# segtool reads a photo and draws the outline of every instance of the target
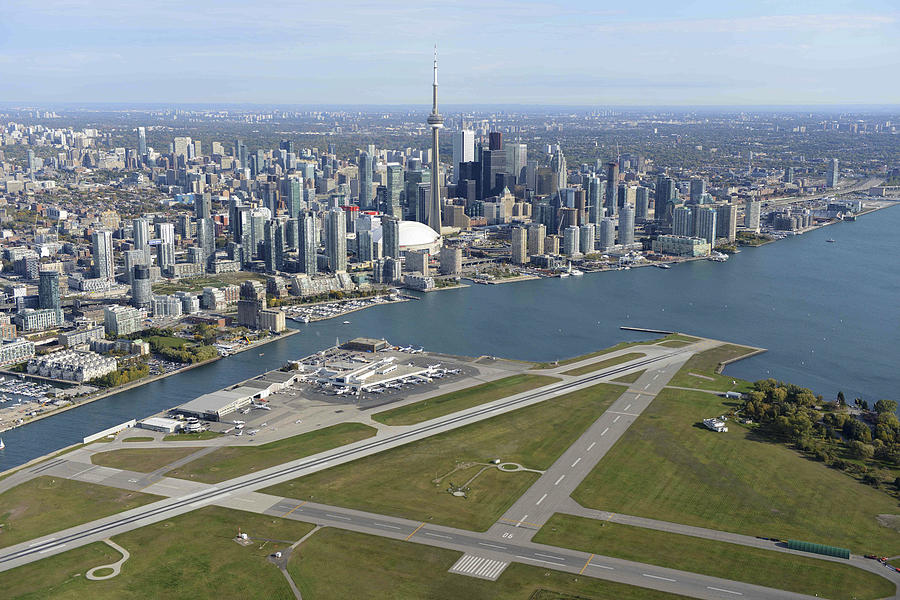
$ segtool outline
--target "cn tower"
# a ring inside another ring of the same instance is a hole
[[[427,121],[432,130],[432,154],[431,177],[431,196],[429,210],[427,216],[427,224],[439,234],[441,233],[441,210],[439,154],[439,131],[443,126],[443,117],[438,113],[437,96],[438,85],[437,74],[437,68],[436,47],[435,47],[433,71],[433,106],[432,113],[428,116]]]

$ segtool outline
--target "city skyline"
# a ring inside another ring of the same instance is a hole
[[[422,86],[434,42],[441,49],[444,105],[481,104],[609,106],[634,105],[661,106],[900,104],[900,84],[885,75],[898,67],[900,13],[886,1],[872,0],[849,7],[840,2],[794,2],[789,10],[773,2],[722,7],[708,1],[677,7],[651,2],[636,8],[606,7],[581,2],[560,6],[543,2],[440,5],[434,2],[396,9],[345,1],[341,7],[262,5],[249,12],[247,6],[227,1],[211,7],[177,5],[178,20],[172,19],[174,3],[164,2],[148,6],[125,6],[101,3],[85,8],[71,2],[11,3],[0,29],[0,75],[6,85],[5,102],[269,103],[286,105],[351,104],[361,96],[371,105],[427,105],[429,100]]]

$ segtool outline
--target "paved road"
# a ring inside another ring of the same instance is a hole
[[[510,533],[512,529],[521,529],[520,534],[530,538],[556,512],[561,512],[561,507],[567,505],[574,490],[613,446],[687,360],[690,355],[681,355],[664,362],[654,363],[606,410],[519,499],[490,530],[495,535],[501,537]]]

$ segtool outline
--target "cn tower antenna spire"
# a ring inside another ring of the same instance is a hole
[[[434,49],[433,76],[433,106],[432,113],[427,117],[427,122],[432,131],[431,193],[427,216],[427,224],[439,234],[441,233],[441,207],[440,186],[441,188],[439,153],[439,132],[443,125],[443,118],[438,111],[437,94],[438,90],[437,69],[437,53],[435,44]]]

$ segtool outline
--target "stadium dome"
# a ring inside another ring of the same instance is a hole
[[[400,252],[405,252],[413,250],[428,250],[431,255],[436,255],[442,246],[442,236],[429,227],[425,224],[419,222],[403,220],[399,222]],[[373,232],[373,242],[377,243],[381,241],[383,236],[383,231],[380,225]]]

